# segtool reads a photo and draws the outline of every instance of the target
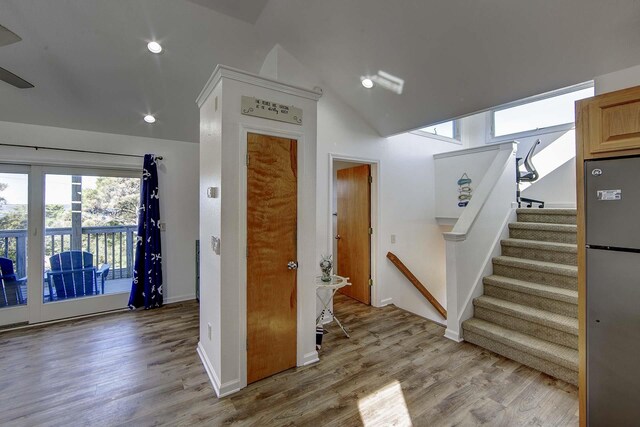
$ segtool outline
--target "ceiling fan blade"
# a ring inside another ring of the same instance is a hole
[[[0,80],[4,81],[18,88],[24,89],[27,88],[33,88],[34,85],[5,69],[0,66]]]
[[[1,25],[0,26],[0,47],[3,46],[15,43],[22,40],[19,36],[11,31],[5,27]]]

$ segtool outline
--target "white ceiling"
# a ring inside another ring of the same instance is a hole
[[[599,75],[640,63],[640,0],[569,0],[557,1],[503,0],[404,0],[400,2],[384,0],[108,0],[1,0],[0,23],[21,36],[24,41],[0,48],[0,65],[37,85],[32,89],[19,90],[0,82],[0,120],[198,142],[199,120],[195,98],[218,62],[257,73],[270,48],[277,42],[317,73],[324,83],[363,116],[381,135],[390,135],[587,80]],[[399,96],[376,87],[368,92],[359,83],[359,76],[384,70],[405,79],[405,92]],[[146,52],[146,43],[153,38],[161,42],[166,50],[157,57]],[[158,121],[151,127],[141,120],[145,113],[157,114]]]
[[[199,137],[199,115],[195,100],[216,65],[222,63],[256,72],[272,45],[257,36],[253,25],[186,0],[1,0],[0,5],[0,23],[23,38],[21,42],[0,48],[0,65],[34,84],[36,88],[19,90],[0,81],[0,120],[196,142]],[[165,47],[161,55],[151,55],[145,47],[150,39],[156,39]],[[151,126],[141,120],[146,113],[156,114],[157,122]]]
[[[270,0],[257,23],[259,27],[324,79],[326,85],[334,90],[384,136],[391,135],[496,106],[511,101],[591,80],[596,76],[640,63],[640,1],[636,0],[541,0],[401,0],[325,0],[321,1]],[[400,96],[379,88],[367,91],[359,83],[359,75],[375,74],[379,69],[405,79],[404,93]]]
[[[195,3],[203,6],[208,7],[221,13],[244,21],[253,24],[256,22],[262,11],[268,2],[268,0],[253,0],[249,1],[227,0],[189,0]]]

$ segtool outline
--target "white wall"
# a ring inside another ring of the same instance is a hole
[[[30,145],[131,154],[153,153],[165,157],[158,169],[161,201],[160,219],[166,223],[166,231],[162,233],[164,293],[165,302],[173,302],[195,298],[195,241],[198,237],[198,145],[193,143],[69,129],[7,122],[0,122],[0,142],[7,144]],[[17,148],[0,146],[0,162],[7,163],[37,164],[134,169],[142,171],[142,159],[91,154]]]
[[[640,85],[640,65],[628,68],[611,73],[596,77],[594,80],[595,90],[595,94],[598,95],[605,93]]]
[[[436,156],[435,165],[435,192],[436,214],[437,219],[455,220],[460,217],[465,208],[458,205],[459,201],[459,187],[457,183],[465,173],[472,183],[464,185],[472,189],[471,196],[482,180],[497,154],[497,150],[492,146],[487,147],[476,147],[472,150],[465,150],[464,154],[451,156],[445,153]],[[452,154],[456,153],[460,150],[454,150]]]
[[[329,163],[330,153],[341,157],[359,159],[364,162],[379,162],[379,178],[373,185],[379,185],[379,215],[377,223],[373,225],[377,249],[375,257],[376,271],[374,279],[373,305],[393,303],[400,307],[439,322],[444,321],[435,310],[386,258],[387,251],[394,252],[413,272],[441,303],[445,305],[445,257],[442,230],[435,220],[433,153],[453,150],[462,146],[411,134],[405,134],[389,138],[382,138],[353,110],[334,93],[326,89],[318,104],[318,150],[317,175],[318,225],[317,229],[318,253],[329,253],[333,246],[331,206],[329,197],[331,182]],[[307,87],[322,86],[312,73],[280,47],[276,46],[267,59],[263,72],[277,70],[277,75],[270,75],[278,80]],[[390,234],[396,234],[396,244],[390,244]]]

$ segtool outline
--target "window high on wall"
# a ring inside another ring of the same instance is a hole
[[[575,101],[594,96],[594,89],[592,83],[582,85],[520,101],[495,109],[491,113],[491,131],[490,140],[505,139],[516,136],[521,137],[533,134],[573,128],[575,118]]]
[[[440,139],[447,141],[456,143],[460,143],[459,121],[455,120],[449,121],[430,126],[414,131],[413,133],[428,137]]]

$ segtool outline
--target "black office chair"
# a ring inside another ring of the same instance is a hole
[[[539,204],[538,208],[544,208],[544,202],[539,200],[521,197],[520,184],[522,182],[535,182],[540,177],[535,167],[532,163],[532,158],[537,146],[541,141],[537,139],[525,157],[523,162],[526,172],[522,173],[520,170],[521,162],[522,158],[516,158],[516,176],[517,188],[516,197],[519,208],[523,202],[530,208],[535,204]]]

